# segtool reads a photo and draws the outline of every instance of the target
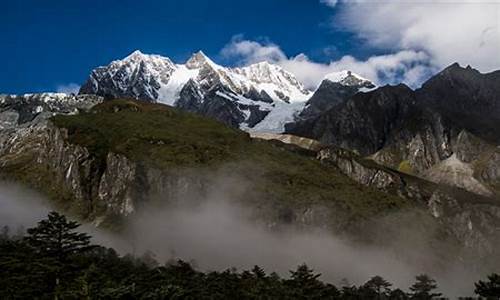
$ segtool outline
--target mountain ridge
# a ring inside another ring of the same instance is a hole
[[[111,62],[108,66],[102,66],[93,70],[87,80],[80,89],[79,94],[95,94],[109,98],[130,98],[171,105],[214,118],[228,125],[252,131],[282,132],[286,123],[294,121],[296,117],[303,109],[312,92],[304,88],[303,84],[298,81],[293,74],[276,65],[264,61],[241,67],[232,68],[220,66],[214,62],[201,51],[196,52],[183,64],[175,64],[170,59],[157,55],[147,55],[139,51],[135,51],[124,59]],[[336,76],[341,86],[349,86],[357,90],[374,85],[360,76],[348,71],[341,71],[330,76],[330,81]]]
[[[484,174],[484,166],[488,165],[490,170],[500,167],[496,159],[496,150],[483,145],[492,144],[493,148],[500,145],[500,135],[497,130],[500,126],[500,71],[483,74],[469,66],[463,67],[456,63],[451,65],[425,82],[420,89],[413,90],[405,85],[385,86],[366,93],[358,93],[343,101],[339,101],[335,107],[317,114],[311,118],[288,124],[284,132],[318,140],[325,145],[334,145],[354,151],[379,163],[395,169],[403,169],[413,174],[434,181],[462,187],[478,193],[498,196],[499,177],[493,173]],[[326,85],[322,92],[328,100],[334,99],[335,94]],[[449,178],[451,169],[459,173],[453,180]]]

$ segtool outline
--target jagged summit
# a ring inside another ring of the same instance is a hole
[[[202,50],[199,50],[199,51],[195,53],[190,57],[186,63],[186,67],[189,69],[197,69],[203,67],[204,64],[208,64],[211,66],[219,66],[211,60]]]
[[[338,72],[334,72],[326,75],[324,79],[333,82],[337,82],[343,85],[348,86],[354,86],[362,88],[372,89],[376,87],[374,83],[367,79],[363,77],[348,70],[343,70]]]
[[[139,50],[135,50],[124,59],[125,60],[135,59],[140,58],[145,56],[145,54],[144,54]]]
[[[284,120],[293,121],[293,115],[304,106],[296,105],[291,108],[289,104],[294,103],[304,104],[310,96],[310,92],[290,73],[278,66],[267,62],[258,63],[240,68],[229,68],[217,64],[201,51],[196,52],[183,64],[175,64],[169,58],[158,55],[146,54],[136,50],[123,59],[111,62],[108,66],[98,67],[91,72],[90,76],[80,90],[80,94],[95,94],[111,98],[133,98],[153,102],[159,102],[180,107],[187,110],[200,113],[217,119],[229,125],[244,128],[251,128],[265,119],[271,112],[279,107],[280,113],[275,116],[278,120],[266,120],[273,124],[284,124]],[[283,126],[281,125],[272,130],[283,131]]]

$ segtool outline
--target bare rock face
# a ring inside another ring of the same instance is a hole
[[[396,193],[401,197],[413,200],[423,206],[441,225],[448,233],[461,243],[464,249],[482,257],[486,257],[496,251],[496,243],[499,239],[500,219],[500,203],[481,196],[471,193],[452,188],[444,188],[440,185],[433,184],[412,176],[392,170],[362,158],[350,151],[334,147],[323,148],[318,153],[318,159],[324,162],[336,165],[343,173],[361,184],[379,189],[389,193]]]
[[[307,150],[316,151],[320,150],[323,147],[318,141],[306,138],[296,136],[292,135],[283,134],[263,133],[251,132],[250,135],[253,138],[267,140],[276,140],[288,144],[294,145]]]
[[[395,173],[381,168],[369,168],[359,161],[356,155],[350,151],[339,148],[329,147],[319,151],[317,158],[322,161],[332,162],[345,174],[356,181],[364,185],[371,186],[388,191],[392,188],[397,189],[404,184],[403,179]]]
[[[484,164],[483,168],[478,170],[478,171],[480,178],[486,181],[492,181],[492,182],[500,180],[500,149],[497,147],[493,153],[489,156],[487,161]]]
[[[455,154],[447,159],[435,165],[424,173],[422,177],[439,184],[444,184],[458,187],[477,194],[492,197],[494,194],[487,187],[474,177],[474,171],[472,166],[468,163],[460,161]]]
[[[464,162],[469,163],[480,158],[481,154],[495,147],[482,140],[470,133],[463,129],[458,136],[457,139],[454,151],[456,154],[458,159]]]

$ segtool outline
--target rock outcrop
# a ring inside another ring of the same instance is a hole
[[[487,190],[478,190],[479,186],[468,183],[463,188],[472,190],[473,194],[459,189],[431,183],[414,176],[399,172],[377,164],[373,161],[362,158],[350,151],[334,147],[327,147],[318,152],[318,158],[325,163],[334,164],[346,175],[364,185],[374,187],[389,193],[394,193],[401,197],[420,203],[426,207],[428,211],[441,225],[443,229],[461,243],[470,255],[478,255],[485,257],[498,250],[496,245],[500,237],[500,203],[490,198],[477,195],[485,193],[490,196]]]

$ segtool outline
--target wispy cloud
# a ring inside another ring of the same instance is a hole
[[[361,60],[349,55],[327,63],[314,62],[303,53],[291,58],[277,45],[267,40],[259,41],[244,39],[241,35],[234,37],[224,48],[220,54],[246,64],[265,60],[279,64],[294,74],[309,88],[315,88],[326,74],[346,69],[357,73],[379,84],[403,82],[413,87],[417,87],[435,72],[455,62],[465,65],[470,65],[484,72],[500,68],[500,3],[471,0],[456,1],[448,0],[437,0],[433,2],[426,0],[396,1],[372,0],[318,0],[329,7],[336,7],[332,17],[332,26],[355,34],[361,42],[359,46],[385,54],[377,55]]]
[[[62,93],[71,94],[71,93],[76,94],[79,92],[80,86],[79,84],[73,83],[70,83],[66,84],[59,85],[55,88],[58,93]]]
[[[314,62],[304,54],[300,54],[294,57],[288,57],[279,46],[271,42],[259,42],[245,39],[240,35],[231,40],[222,50],[221,53],[224,57],[232,59],[243,65],[263,61],[267,61],[281,65],[285,69],[295,75],[307,88],[315,89],[327,74],[344,70],[349,70],[365,77],[380,85],[389,83],[393,84],[403,82],[413,87],[417,87],[422,82],[430,76],[435,70],[430,64],[430,58],[428,54],[422,51],[405,50],[385,55],[373,56],[365,60],[359,60],[352,56],[345,56],[338,60],[334,60],[327,63]]]
[[[500,1],[468,0],[457,1],[445,0],[430,1],[426,0],[397,1],[367,0],[340,0],[343,5],[339,6],[332,19],[332,25],[354,33],[365,43],[361,46],[389,51],[400,50],[422,50],[429,54],[434,65],[441,68],[454,62],[458,62],[463,65],[470,65],[484,72],[500,68]]]
[[[339,0],[320,0],[320,3],[322,3],[327,5],[331,7],[335,7],[337,5],[338,1]]]
[[[243,35],[235,35],[231,40],[221,51],[222,58],[237,60],[241,64],[250,64],[264,61],[275,62],[281,61],[287,59],[285,54],[278,45],[268,41],[261,42],[244,39]]]

